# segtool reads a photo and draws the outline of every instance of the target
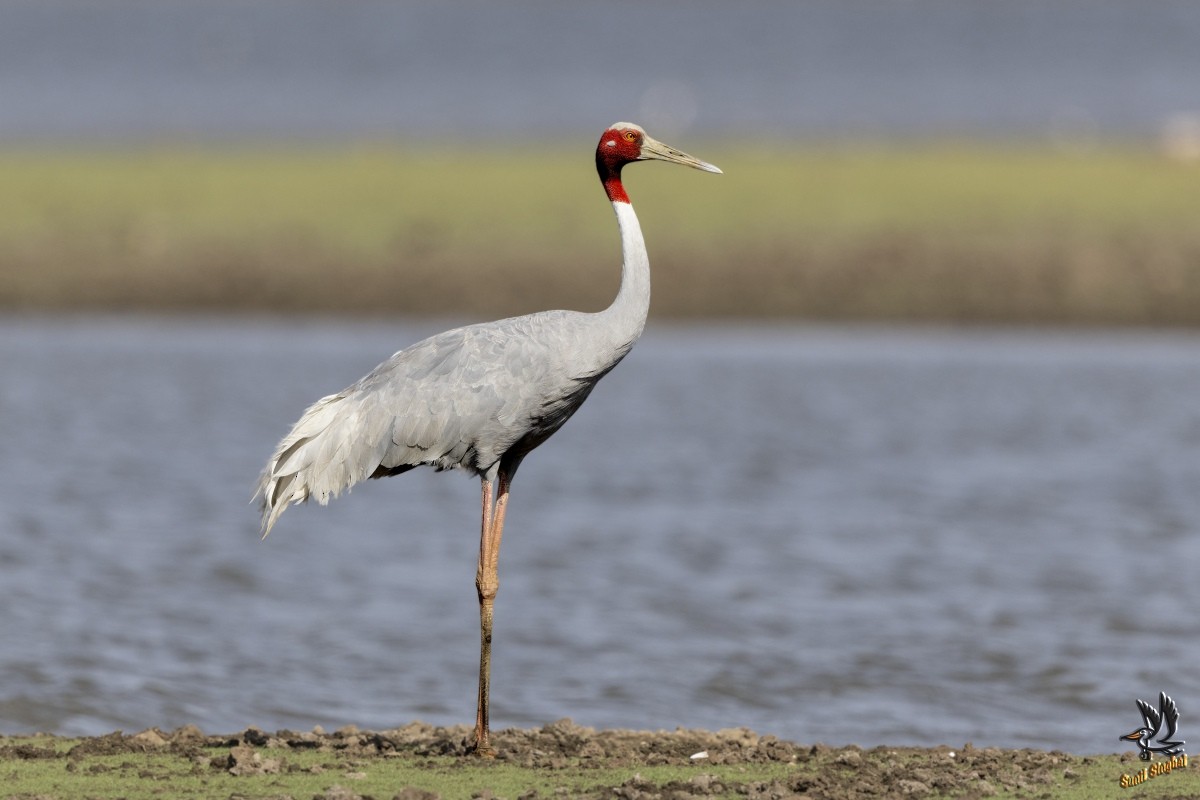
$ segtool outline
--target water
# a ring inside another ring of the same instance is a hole
[[[1004,3],[943,0],[884,0],[730,3],[719,1],[575,3],[522,0],[426,3],[411,1],[243,0],[0,0],[0,139],[172,138],[462,136],[589,136],[614,120],[634,118],[666,137],[680,133],[811,135],[1012,134],[1086,139],[1096,135],[1155,135],[1173,120],[1200,114],[1200,5],[1186,0],[1008,0]]]
[[[647,728],[748,726],[800,741],[1060,747],[1073,752],[1112,752],[1138,720],[1133,701],[1167,690],[1185,713],[1200,706],[1200,492],[1200,337],[1188,334],[654,326],[569,425],[527,461],[515,485],[500,567],[494,676],[494,725],[538,725],[567,715],[586,725]],[[478,636],[474,590],[478,489],[473,479],[422,471],[361,486],[331,506],[291,509],[262,543],[249,491],[270,449],[308,402],[349,383],[397,348],[442,326],[380,323],[0,317],[0,675],[0,730],[84,734],[196,723],[211,733],[263,728],[472,721]]]

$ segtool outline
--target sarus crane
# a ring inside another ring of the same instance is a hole
[[[622,245],[623,263],[619,292],[609,308],[595,313],[554,310],[458,328],[425,339],[398,352],[351,386],[310,406],[272,454],[256,489],[262,500],[262,530],[265,538],[287,506],[314,498],[322,505],[361,480],[400,474],[418,466],[463,470],[482,479],[482,520],[476,583],[480,615],[481,645],[477,710],[472,751],[487,758],[495,755],[490,739],[488,711],[494,600],[498,591],[497,562],[512,480],[524,457],[559,429],[583,403],[599,380],[618,364],[642,334],[651,298],[649,262],[640,226],[622,182],[622,168],[635,161],[660,160],[715,173],[720,169],[653,139],[639,125],[618,122],[603,132],[594,157],[601,182],[616,214]]]

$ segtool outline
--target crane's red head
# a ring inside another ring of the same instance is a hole
[[[631,162],[654,159],[677,163],[710,172],[721,173],[718,168],[659,142],[651,137],[637,124],[620,122],[611,126],[601,137],[596,154],[597,169],[609,199],[614,202],[630,202],[621,182],[621,168]]]

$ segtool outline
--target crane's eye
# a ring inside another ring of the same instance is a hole
[[[626,141],[633,142],[637,140],[638,136],[635,131],[630,130],[624,132],[623,137]]]

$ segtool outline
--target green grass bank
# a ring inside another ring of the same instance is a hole
[[[612,299],[618,282],[619,247],[613,218],[596,181],[588,142],[571,148],[558,143],[462,148],[405,143],[332,147],[290,145],[0,150],[0,309],[45,311],[104,310],[415,314],[489,318],[547,308],[600,309]],[[1074,151],[1000,143],[817,144],[683,141],[677,144],[726,170],[720,177],[653,162],[628,168],[625,181],[644,225],[655,274],[655,318],[755,317],[835,320],[1193,326],[1200,324],[1200,164],[1175,161],[1144,146],[1103,146]]]

